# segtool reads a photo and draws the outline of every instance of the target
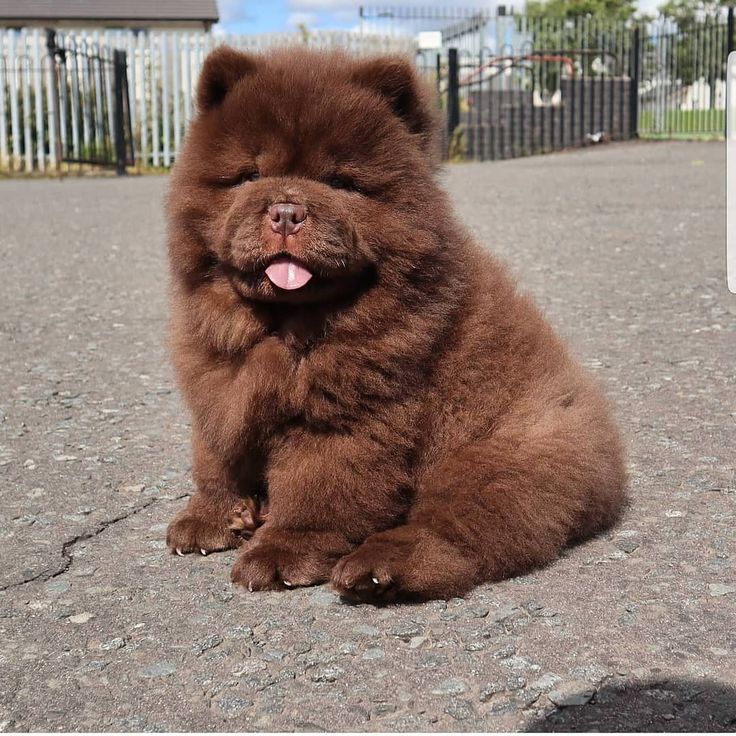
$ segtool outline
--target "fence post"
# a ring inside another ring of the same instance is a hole
[[[436,58],[436,88],[438,96],[439,101],[441,93],[442,65],[442,57],[441,53],[437,53]]]
[[[57,56],[60,52],[57,46],[56,33],[53,29],[46,29],[46,43],[50,66],[49,78],[51,86],[49,104],[53,126],[49,124],[49,148],[52,162],[55,166],[57,173],[61,168],[61,162],[63,154],[61,139],[61,111],[59,101],[59,81],[57,71]],[[54,150],[52,155],[52,146]]]
[[[640,65],[641,53],[641,46],[640,27],[637,25],[634,29],[632,35],[631,54],[630,95],[630,109],[629,138],[638,138],[639,98]]]
[[[127,156],[125,134],[125,117],[124,94],[127,88],[127,65],[126,52],[116,49],[113,56],[114,70],[114,141],[116,156],[116,175],[121,176],[126,174],[126,168]]]
[[[448,126],[448,141],[452,141],[453,133],[458,126],[460,121],[459,96],[459,75],[458,52],[458,48],[450,48],[448,51],[448,99],[447,104]]]

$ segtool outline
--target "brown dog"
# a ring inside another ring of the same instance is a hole
[[[252,590],[309,585],[329,580],[341,594],[359,599],[446,598],[463,594],[478,583],[519,573],[553,560],[565,546],[613,523],[625,500],[625,473],[620,442],[599,389],[569,356],[531,301],[517,293],[505,270],[460,228],[437,181],[435,108],[407,60],[397,58],[352,59],[344,55],[291,50],[253,57],[222,47],[209,56],[198,84],[198,113],[175,169],[170,196],[170,259],[173,278],[173,354],[181,388],[193,415],[195,496],[168,529],[171,551],[205,553],[244,544],[231,577]]]

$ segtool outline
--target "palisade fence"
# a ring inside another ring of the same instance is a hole
[[[259,35],[213,35],[201,32],[64,31],[49,36],[41,30],[0,31],[0,170],[26,172],[66,169],[73,163],[115,165],[119,172],[132,164],[139,168],[169,168],[173,162],[194,109],[196,81],[205,56],[219,43],[254,51],[295,44],[326,48],[341,48],[357,54],[391,52],[411,55],[436,90],[445,115],[445,154],[452,159],[495,160],[641,136],[670,137],[721,136],[724,130],[726,56],[734,47],[733,9],[683,25],[664,18],[649,22],[616,22],[587,17],[572,19],[540,18],[489,10],[413,6],[408,8],[361,8],[359,30]]]
[[[133,149],[125,154],[125,164],[148,168],[168,168],[173,162],[194,109],[194,89],[204,59],[215,46],[224,43],[239,49],[257,51],[296,44],[324,48],[341,48],[357,54],[374,53],[413,53],[415,46],[412,38],[353,33],[346,31],[284,34],[238,35],[156,31],[136,34],[124,31],[87,32],[83,31],[56,32],[51,38],[40,29],[0,30],[0,169],[18,172],[47,171],[71,164],[120,165],[114,139],[121,126],[115,126],[115,51],[125,54],[127,89],[122,130],[123,146]]]

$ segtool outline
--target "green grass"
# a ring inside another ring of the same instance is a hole
[[[662,130],[657,130],[655,123],[655,112],[650,110],[641,110],[639,120],[639,133],[641,137],[666,138],[718,138],[724,136],[725,118],[725,110],[720,109],[698,111],[682,110],[669,110],[665,112]]]

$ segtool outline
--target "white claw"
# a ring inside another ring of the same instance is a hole
[[[249,582],[248,584],[248,588],[249,592],[253,592],[253,586],[252,582]]]
[[[377,585],[379,584],[379,580],[375,577],[372,577],[372,582]]]
[[[182,552],[180,548],[176,548],[176,554],[181,557],[184,557],[184,553]]]
[[[207,551],[205,549],[201,548],[200,551],[202,556],[206,556],[207,555]]]
[[[284,580],[283,583],[286,587],[290,588],[293,587],[293,583],[289,582],[291,581]]]

